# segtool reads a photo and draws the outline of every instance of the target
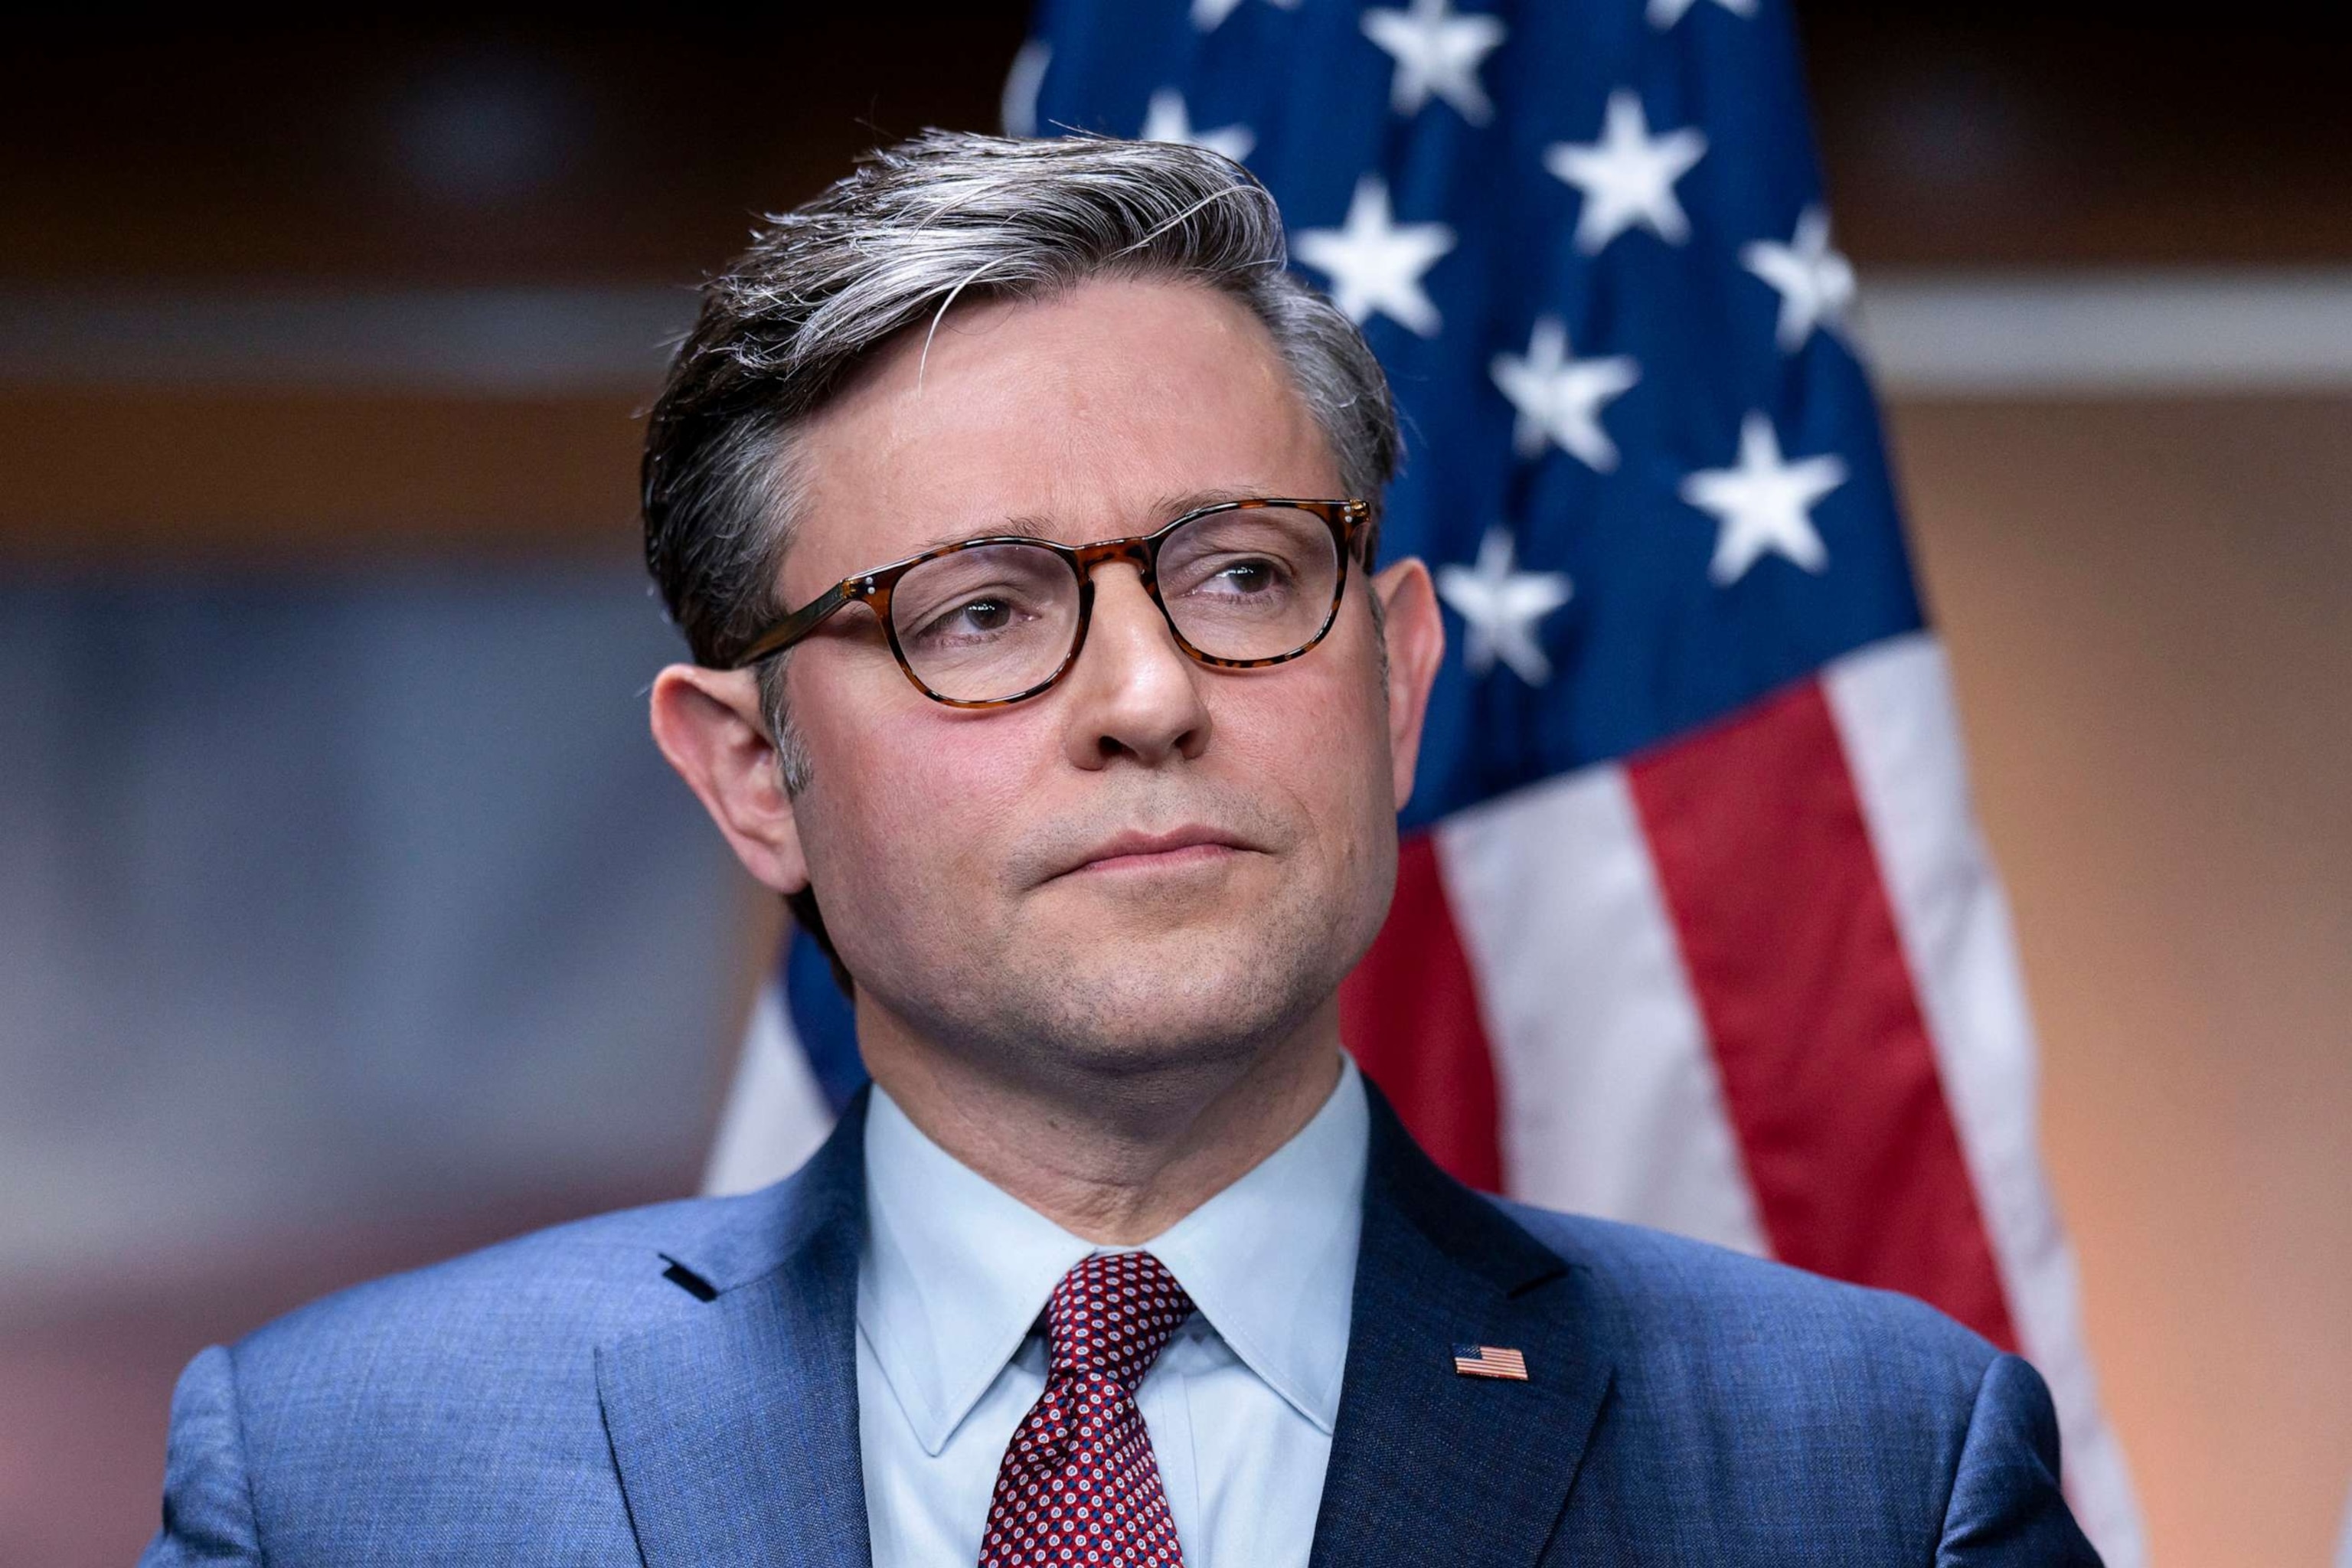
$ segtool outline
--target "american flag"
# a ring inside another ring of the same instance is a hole
[[[1508,1381],[1528,1381],[1528,1374],[1523,1353],[1516,1349],[1478,1345],[1456,1345],[1454,1353],[1454,1365],[1457,1374]]]
[[[1411,455],[1387,504],[1383,552],[1429,560],[1450,620],[1391,918],[1343,996],[1347,1044],[1428,1149],[1463,1180],[1544,1205],[1645,1223],[1925,1299],[2040,1366],[2059,1405],[2069,1496],[2110,1563],[2143,1557],[2126,1471],[2101,1414],[2078,1323],[2074,1268],[2038,1163],[2034,1051],[2000,894],[1973,824],[1945,666],[1914,587],[1871,390],[1847,323],[1855,281],[1831,236],[1786,0],[1046,0],[1006,89],[1007,129],[1192,141],[1247,163],[1281,202],[1297,265],[1361,323],[1394,382]],[[796,942],[756,1024],[712,1177],[731,1189],[782,1173],[861,1079],[847,1011],[813,946]]]

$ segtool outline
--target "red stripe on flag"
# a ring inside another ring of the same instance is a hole
[[[1389,916],[1370,952],[1344,984],[1339,995],[1343,1038],[1360,1066],[1390,1100],[1415,1140],[1445,1170],[1468,1184],[1487,1191],[1500,1191],[1499,1113],[1492,1054],[1483,1026],[1472,970],[1448,903],[1433,838],[1424,832],[1402,842],[1396,892]]]
[[[2017,1343],[2006,1300],[1852,775],[1822,689],[1811,681],[1635,763],[1631,784],[1720,1072],[1727,1106],[1774,1253],[1783,1260],[1826,1275],[1906,1292],[1932,1303],[2006,1349]]]

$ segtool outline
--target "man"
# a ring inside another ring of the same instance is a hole
[[[649,562],[697,658],[656,681],[653,731],[752,874],[790,899],[851,986],[873,1088],[805,1169],[766,1193],[613,1215],[332,1298],[193,1363],[175,1398],[164,1523],[151,1561],[1001,1563],[2092,1563],[2059,1494],[2054,1418],[2034,1372],[1923,1307],[1654,1234],[1481,1198],[1434,1169],[1342,1053],[1335,992],[1381,924],[1442,627],[1423,566],[1376,563],[1378,503],[1399,448],[1381,373],[1348,319],[1288,274],[1272,199],[1234,164],[1182,146],[930,135],[886,153],[771,229],[707,294],[650,426],[645,487]]]

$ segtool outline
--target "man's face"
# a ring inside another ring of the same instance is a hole
[[[1394,881],[1394,810],[1410,784],[1425,661],[1395,723],[1365,575],[1352,567],[1339,618],[1323,643],[1296,661],[1252,671],[1213,670],[1185,657],[1130,566],[1098,568],[1090,630],[1078,663],[1048,693],[1001,710],[959,710],[927,699],[903,677],[869,611],[848,608],[793,655],[786,697],[812,769],[790,812],[799,850],[860,995],[947,1050],[989,1052],[1003,1068],[1117,1072],[1250,1048],[1308,1024],[1379,930]],[[801,447],[804,520],[783,568],[782,601],[797,606],[842,578],[957,538],[1025,532],[1073,544],[1149,531],[1202,500],[1248,495],[1334,498],[1344,494],[1330,450],[1256,320],[1228,297],[1178,284],[1092,282],[1054,301],[958,307],[929,339],[910,331],[807,428]],[[1382,575],[1381,588],[1425,576],[1411,563]]]

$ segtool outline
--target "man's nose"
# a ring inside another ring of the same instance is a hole
[[[1069,716],[1065,738],[1071,762],[1082,767],[1098,768],[1121,756],[1153,765],[1179,757],[1197,757],[1210,742],[1211,719],[1202,689],[1207,672],[1177,644],[1168,621],[1131,565],[1108,563],[1093,575],[1094,600],[1085,647],[1065,682]]]

